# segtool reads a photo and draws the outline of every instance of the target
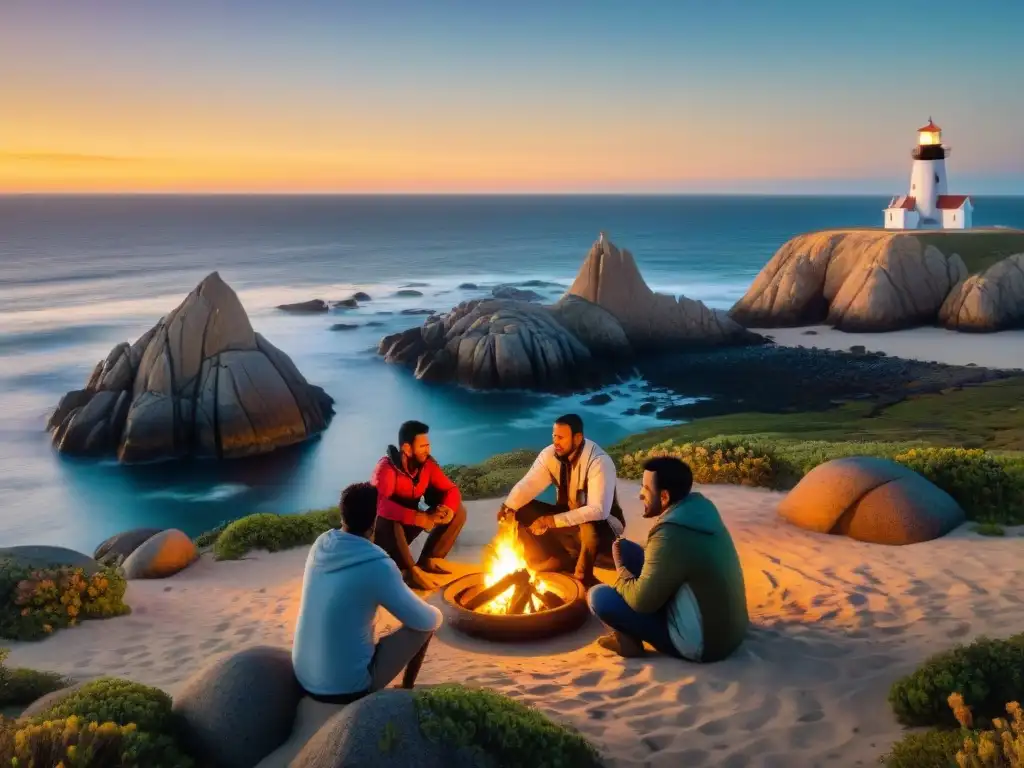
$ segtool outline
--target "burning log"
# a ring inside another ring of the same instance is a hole
[[[521,583],[517,585],[516,590],[510,603],[506,613],[512,615],[520,614],[524,613],[527,606],[535,592],[531,583],[528,579],[525,583]]]
[[[515,587],[518,592],[522,585],[529,586],[531,577],[528,570],[521,569],[507,575],[491,586],[482,590],[473,597],[467,600],[462,606],[468,610],[476,610],[497,598],[510,588]]]
[[[546,609],[551,610],[563,606],[565,602],[562,598],[553,592],[549,591],[546,591],[542,593],[538,593],[538,595],[543,604]]]

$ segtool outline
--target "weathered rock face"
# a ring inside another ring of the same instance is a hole
[[[889,231],[827,231],[795,237],[779,249],[744,296],[729,312],[733,319],[748,327],[782,327],[827,323],[843,331],[886,331],[933,323],[949,291],[968,275],[967,267],[958,254],[946,255],[933,245],[925,245],[918,235]]]
[[[1011,256],[997,263],[982,273],[971,276],[957,284],[946,298],[939,311],[939,323],[949,329],[973,332],[989,332],[1024,327],[1024,253]]]
[[[654,292],[647,286],[630,252],[618,249],[613,243],[603,238],[593,245],[567,294],[578,296],[602,307],[617,319],[635,350],[667,351],[688,347],[757,343],[764,340],[746,330],[723,311],[710,309],[701,302],[682,296],[678,298]]]
[[[309,384],[287,356],[254,331],[237,296],[215,271],[201,282],[182,303],[132,345],[122,343],[97,365],[84,390],[73,391],[64,396],[47,424],[55,446],[62,452],[80,455],[100,455],[116,452],[122,462],[141,462],[193,456],[207,458],[234,458],[264,453],[311,438],[325,429],[333,413],[333,400],[320,388]]]
[[[531,388],[553,391],[569,389],[586,383],[595,376],[595,362],[589,350],[543,306],[514,300],[488,299],[463,302],[448,313],[429,318],[424,325],[385,337],[379,344],[378,351],[389,362],[414,366],[416,378],[432,381],[455,381],[467,387],[486,389]]]
[[[560,324],[571,332],[591,353],[595,357],[612,357],[623,358],[631,356],[633,351],[626,333],[614,315],[598,305],[572,294],[567,294],[549,308],[551,313]]]
[[[850,457],[827,462],[808,472],[779,504],[779,514],[792,524],[811,531],[841,535],[865,542],[892,545],[902,545],[925,542],[945,535],[966,520],[964,512],[953,498],[921,475],[906,467],[890,460],[871,457]]]

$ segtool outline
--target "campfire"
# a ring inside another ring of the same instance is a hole
[[[532,614],[560,607],[566,601],[527,567],[521,543],[516,534],[516,522],[500,523],[498,534],[486,548],[483,560],[483,581],[481,590],[469,590],[461,596],[461,605],[468,610],[497,615],[509,615]]]

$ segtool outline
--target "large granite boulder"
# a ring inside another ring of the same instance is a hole
[[[493,764],[479,761],[471,750],[427,739],[420,729],[412,690],[391,689],[377,692],[348,706],[330,718],[308,742],[291,763],[289,768],[448,768],[477,768]]]
[[[602,761],[599,753],[577,732],[553,722],[538,712],[491,691],[445,685],[432,690],[448,692],[434,700],[425,689],[410,690],[392,689],[380,691],[349,705],[329,719],[306,744],[290,764],[291,768],[494,768],[511,765],[562,765],[577,768],[600,768]]]
[[[607,358],[626,358],[634,353],[627,335],[616,317],[599,305],[573,294],[566,294],[549,308],[555,319],[587,347],[594,357]]]
[[[218,660],[197,672],[187,680],[173,702],[173,711],[179,718],[183,743],[192,754],[200,755],[220,768],[251,768],[281,746],[290,736],[302,690],[294,674],[289,650],[260,646],[250,648]]]
[[[748,331],[721,310],[710,309],[700,301],[656,293],[647,286],[629,250],[618,248],[603,235],[593,245],[566,295],[574,295],[598,305],[615,317],[635,350],[660,352],[687,348],[764,342],[763,338]]]
[[[91,575],[98,572],[101,568],[100,564],[86,554],[62,547],[41,545],[22,545],[12,547],[0,548],[0,566],[5,560],[20,568],[37,569],[55,567],[63,567],[82,568],[86,574]]]
[[[199,554],[193,541],[183,532],[177,529],[168,529],[155,534],[135,549],[123,562],[122,566],[126,580],[164,578],[175,574],[186,568],[199,558]]]
[[[939,323],[949,329],[972,332],[989,332],[1024,327],[1024,252],[1001,260],[980,274],[973,275],[957,284],[946,298],[939,311]]]
[[[93,558],[99,562],[112,565],[121,563],[140,546],[155,535],[166,529],[159,528],[136,528],[116,534],[103,541],[94,551]]]
[[[432,316],[421,326],[388,336],[381,340],[377,351],[388,361],[413,367],[417,378],[430,381],[455,381],[467,387],[485,389],[531,388],[552,391],[568,390],[591,382],[597,375],[595,361],[589,350],[543,306],[516,300],[486,299],[463,302],[446,314]]]
[[[871,457],[849,457],[826,462],[807,473],[779,504],[778,513],[790,523],[813,532],[844,535],[857,540],[878,544],[899,545],[918,543],[944,536],[966,520],[964,512],[951,496],[918,473],[891,460]]]
[[[840,330],[857,332],[894,330],[942,321],[947,327],[981,326],[997,321],[1012,323],[1011,316],[1024,314],[1016,298],[1022,295],[1013,262],[992,267],[988,278],[969,278],[969,264],[983,263],[1011,242],[1024,242],[1024,233],[1000,231],[953,231],[830,230],[797,236],[781,246],[745,294],[730,311],[732,318],[748,327],[769,328],[827,323]]]
[[[102,455],[116,452],[122,463],[143,462],[187,457],[235,458],[259,454],[307,440],[325,430],[333,413],[333,400],[322,389],[308,383],[287,356],[254,331],[236,293],[214,272],[204,279],[182,303],[133,344],[121,343],[95,368],[84,390],[75,390],[64,396],[46,425],[59,451],[79,455]]]

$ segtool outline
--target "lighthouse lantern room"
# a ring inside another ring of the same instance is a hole
[[[929,118],[928,124],[918,130],[918,145],[911,151],[913,161],[909,195],[893,198],[884,212],[884,224],[886,229],[966,229],[972,226],[973,203],[968,195],[948,195],[945,159],[952,153],[949,148],[942,145],[941,129]]]

